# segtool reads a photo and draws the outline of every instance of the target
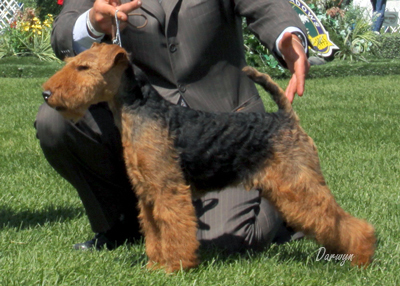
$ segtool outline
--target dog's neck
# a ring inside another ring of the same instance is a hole
[[[111,111],[113,115],[114,121],[115,124],[120,131],[121,131],[121,128],[122,124],[121,119],[122,105],[116,99],[116,97],[114,97],[113,100],[109,101],[108,104]]]
[[[109,107],[113,114],[114,121],[120,132],[122,128],[122,116],[123,106],[127,104],[133,105],[136,100],[142,98],[140,87],[135,77],[133,67],[132,65],[128,65],[126,69],[121,78],[121,83],[119,89],[111,101],[108,102]]]

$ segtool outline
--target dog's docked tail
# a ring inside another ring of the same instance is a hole
[[[279,86],[279,85],[274,82],[269,75],[262,73],[258,71],[254,68],[247,66],[243,68],[243,72],[245,72],[249,78],[253,80],[256,83],[262,86],[266,91],[270,93],[272,98],[278,106],[278,108],[293,116],[297,117],[294,112],[291,104],[285,95],[284,91]]]

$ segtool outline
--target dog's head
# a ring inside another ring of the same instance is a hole
[[[43,97],[47,104],[54,108],[62,114],[64,118],[71,119],[75,121],[79,120],[84,114],[91,104],[112,100],[118,89],[121,82],[121,76],[129,64],[128,54],[125,50],[117,45],[102,44],[94,43],[91,48],[74,57],[66,59],[66,65],[43,84]]]

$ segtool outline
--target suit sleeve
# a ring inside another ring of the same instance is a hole
[[[301,29],[306,36],[307,34],[306,29],[298,16],[290,5],[288,0],[235,0],[235,10],[237,14],[246,18],[247,24],[249,29],[261,42],[265,47],[269,49],[284,66],[285,64],[282,58],[276,54],[275,47],[276,40],[283,31],[285,29],[289,27],[297,27]]]
[[[51,40],[52,47],[55,53],[58,58],[63,59],[68,56],[70,57],[75,55],[73,47],[73,29],[76,21],[78,17],[93,6],[94,0],[65,0],[64,3],[63,8],[61,12],[54,22]]]

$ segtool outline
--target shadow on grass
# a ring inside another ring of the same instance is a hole
[[[300,263],[305,261],[310,257],[310,252],[304,244],[303,240],[299,241],[295,241],[283,243],[282,244],[272,243],[268,246],[263,248],[252,250],[254,249],[247,249],[240,251],[234,252],[223,250],[214,246],[206,245],[202,245],[199,252],[202,263],[206,268],[211,264],[216,263],[220,263],[224,265],[235,264],[239,261],[258,261],[267,259],[268,260],[273,260],[278,263],[286,263],[291,261]]]
[[[238,263],[243,263],[247,264],[258,263],[262,264],[266,260],[270,260],[277,264],[283,264],[295,262],[293,264],[303,263],[310,259],[310,255],[313,255],[312,250],[311,253],[309,247],[305,246],[303,240],[281,244],[272,243],[269,247],[257,250],[244,250],[233,253],[215,246],[206,245],[201,245],[198,254],[200,261],[199,267],[188,270],[188,273],[195,274],[211,268],[227,267],[231,265],[235,267]],[[131,267],[136,267],[138,264],[143,270],[146,266],[148,259],[145,252],[145,244],[143,237],[132,245],[126,246],[130,252],[129,261]],[[164,273],[164,270],[155,268],[156,272]],[[122,262],[124,260],[116,258],[115,261]]]
[[[4,205],[0,205],[0,230],[7,228],[17,228],[20,230],[38,226],[43,225],[47,223],[53,223],[67,221],[77,218],[84,216],[84,210],[79,207],[68,207],[50,206],[43,210],[32,210],[16,211],[9,207]]]

